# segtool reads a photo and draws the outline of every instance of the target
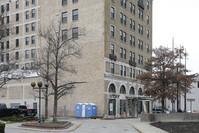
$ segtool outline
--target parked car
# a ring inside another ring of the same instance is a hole
[[[24,105],[14,106],[11,108],[7,108],[6,104],[2,103],[0,103],[0,117],[6,117],[16,115],[30,116],[33,117],[37,114],[37,109],[26,109],[28,108]]]

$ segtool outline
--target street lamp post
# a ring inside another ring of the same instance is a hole
[[[40,125],[41,121],[41,91],[42,89],[46,89],[48,87],[48,83],[46,82],[44,85],[46,87],[41,87],[43,86],[43,83],[41,81],[37,83],[37,86],[39,87],[35,87],[36,85],[36,83],[34,82],[31,83],[31,85],[33,88],[34,89],[39,89],[39,118],[38,122]]]

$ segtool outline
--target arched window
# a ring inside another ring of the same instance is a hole
[[[135,95],[135,91],[133,86],[132,88],[131,86],[129,94],[131,95]]]
[[[122,94],[126,94],[126,90],[123,84],[120,89],[120,93]]]
[[[138,95],[142,95],[142,90],[143,89],[139,88],[138,93]]]
[[[116,93],[115,85],[113,84],[112,83],[109,87],[109,93]]]

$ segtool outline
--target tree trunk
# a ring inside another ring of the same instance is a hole
[[[48,119],[48,86],[46,89],[45,103],[45,119]]]
[[[164,98],[161,99],[162,107],[162,113],[164,113]]]
[[[55,94],[54,97],[54,110],[53,119],[53,123],[56,123],[57,121],[57,94]]]

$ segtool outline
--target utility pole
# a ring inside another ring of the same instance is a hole
[[[187,102],[186,96],[186,92],[185,90],[184,98],[184,112],[186,112],[186,100]],[[186,48],[185,50],[185,77],[186,75],[186,55],[187,57]],[[186,90],[186,78],[185,80],[185,88]]]

